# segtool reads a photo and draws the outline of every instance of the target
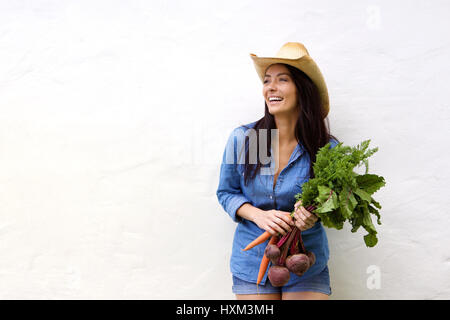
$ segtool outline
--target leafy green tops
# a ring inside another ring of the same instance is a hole
[[[371,214],[377,216],[377,223],[381,225],[379,210],[382,206],[371,197],[375,192],[385,185],[384,177],[373,174],[368,174],[368,158],[376,152],[379,148],[368,149],[370,140],[365,140],[355,147],[344,146],[341,142],[332,149],[329,143],[318,151],[313,168],[315,177],[304,183],[302,187],[302,193],[295,195],[296,201],[301,200],[304,207],[311,205],[317,207],[313,211],[322,221],[323,225],[330,228],[342,229],[344,222],[348,220],[352,226],[352,232],[356,232],[361,225],[368,233],[364,238],[366,246],[373,247],[378,243],[377,232],[372,221]],[[354,172],[354,168],[365,165],[365,174],[361,175]]]

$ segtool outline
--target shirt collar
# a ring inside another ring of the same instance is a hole
[[[299,142],[296,146],[293,153],[292,154],[290,159],[289,160],[289,164],[294,161],[298,159],[305,151],[305,150],[302,144]]]
[[[296,146],[288,162],[288,165],[293,162],[297,160],[302,154],[306,152],[306,150],[300,142],[296,145]],[[271,147],[270,151],[271,149],[271,153],[272,152],[272,148]]]

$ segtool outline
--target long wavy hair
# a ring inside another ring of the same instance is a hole
[[[295,136],[298,142],[303,145],[310,157],[309,177],[314,178],[313,166],[318,150],[329,142],[331,138],[339,142],[337,138],[330,133],[328,118],[323,119],[321,113],[322,105],[318,89],[309,77],[305,73],[298,69],[286,64],[282,64],[287,67],[291,74],[297,90],[298,104],[297,108],[300,110],[295,129]],[[269,134],[271,129],[276,129],[276,125],[274,116],[270,114],[267,104],[265,102],[265,111],[264,116],[256,122],[253,128],[256,132],[257,142],[257,164],[249,164],[249,147],[246,151],[244,169],[244,181],[247,186],[250,179],[254,179],[262,164],[259,157],[260,141],[259,130],[266,129]],[[267,144],[266,149],[270,158],[271,135],[267,134]],[[251,128],[244,126],[248,129]]]

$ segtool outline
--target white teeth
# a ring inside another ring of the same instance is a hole
[[[284,98],[276,97],[271,97],[270,96],[269,101],[280,101]]]

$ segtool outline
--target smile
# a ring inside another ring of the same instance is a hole
[[[274,104],[280,104],[284,101],[279,100],[275,100],[273,101],[269,101],[269,104],[273,105]]]
[[[268,98],[270,104],[276,104],[281,103],[284,99],[281,97],[276,96],[272,96]]]

